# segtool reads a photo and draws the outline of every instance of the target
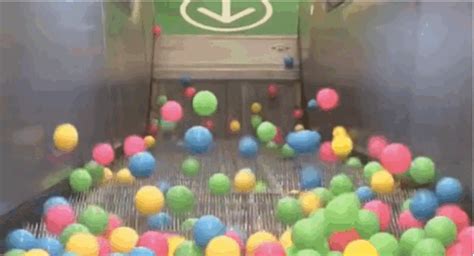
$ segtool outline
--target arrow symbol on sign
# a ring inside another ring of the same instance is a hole
[[[209,10],[209,9],[202,7],[198,8],[197,10],[201,13],[220,22],[228,24],[233,22],[256,11],[255,8],[248,8],[240,12],[233,15],[231,13],[231,0],[222,0],[222,5],[221,14],[217,14],[214,12]]]

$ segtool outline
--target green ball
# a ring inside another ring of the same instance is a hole
[[[90,232],[95,235],[97,235],[101,234],[106,230],[108,223],[108,221],[109,217],[107,212],[100,207],[99,207],[95,205],[90,205],[84,210],[83,210],[79,216],[78,222],[83,225],[87,227]]]
[[[323,206],[330,202],[334,197],[334,196],[331,191],[323,187],[318,187],[311,191],[314,193],[320,198],[320,201]]]
[[[89,161],[91,162],[86,163],[84,167],[89,173],[92,178],[94,184],[101,184],[104,178],[104,170],[103,166],[99,165],[98,163],[94,161]]]
[[[185,176],[196,176],[199,172],[200,168],[200,164],[198,160],[196,158],[190,157],[186,159],[185,159],[182,164],[181,167],[182,171]]]
[[[231,182],[229,178],[229,177],[222,173],[217,173],[212,175],[209,179],[208,185],[210,190],[210,193],[214,195],[225,195],[230,193],[231,189]]]
[[[330,182],[330,191],[336,196],[337,196],[344,193],[352,192],[354,189],[352,181],[347,175],[343,174],[340,174],[333,177]]]
[[[176,127],[177,123],[175,122],[169,122],[164,120],[160,120],[160,126],[163,131],[173,131]]]
[[[342,256],[344,255],[340,252],[336,251],[331,251],[327,254],[325,255],[328,256]]]
[[[433,161],[429,158],[427,157],[416,157],[412,162],[411,167],[408,172],[409,176],[418,184],[427,184],[433,182],[435,179],[435,165]]]
[[[359,211],[357,219],[355,223],[355,228],[356,230],[363,239],[367,240],[373,235],[380,231],[380,227],[379,220],[376,214],[370,211],[363,209],[359,210]]]
[[[325,210],[326,209],[322,208],[312,213],[309,218],[310,218],[315,222],[319,229],[323,230],[322,231],[326,237],[330,235],[331,231],[329,230],[327,222],[325,218]]]
[[[349,229],[354,227],[357,219],[360,208],[360,202],[358,198],[355,193],[346,193],[336,197],[330,202],[327,205],[325,209],[325,218],[328,224],[332,231],[345,231]]]
[[[83,192],[87,191],[91,188],[92,184],[92,178],[88,171],[86,169],[78,168],[71,173],[69,177],[69,183],[71,187],[74,192]]]
[[[281,222],[286,225],[292,225],[299,220],[303,218],[303,211],[301,206],[298,200],[294,198],[290,197],[284,197],[278,201],[276,212],[277,219]]]
[[[17,249],[13,249],[8,251],[7,251],[5,255],[6,256],[21,256],[25,255],[26,252],[23,250]]]
[[[345,162],[346,166],[354,168],[362,168],[363,166],[361,160],[357,157],[351,157]]]
[[[296,256],[298,252],[298,249],[294,246],[290,246],[292,247],[288,247],[286,250],[286,252],[287,256]]]
[[[439,240],[431,238],[425,238],[418,242],[415,246],[412,251],[411,256],[445,256],[445,249],[443,245]]]
[[[326,241],[324,230],[319,227],[317,222],[311,218],[306,218],[296,222],[292,230],[292,241],[296,248],[300,250],[307,249],[314,249],[321,248]]]
[[[371,183],[371,179],[374,173],[375,173],[379,171],[384,169],[383,168],[380,164],[379,162],[375,161],[370,161],[372,162],[368,162],[364,167],[363,172],[364,179],[368,185],[369,184]]]
[[[195,202],[195,198],[193,192],[184,186],[180,185],[181,186],[175,186],[170,188],[166,194],[166,204],[171,211],[176,214],[184,214],[189,212],[193,210]]]
[[[268,143],[267,141],[266,148],[269,149],[273,150],[278,148],[278,145],[273,141],[269,141]]]
[[[267,184],[263,181],[257,181],[256,183],[255,190],[254,188],[255,193],[265,193],[267,190]]]
[[[303,249],[305,250],[301,250],[297,252],[296,256],[320,256],[322,255],[317,252],[317,251],[310,249]]]
[[[411,199],[409,198],[405,200],[402,206],[402,211],[409,210],[410,205],[411,201]]]
[[[423,229],[417,228],[410,228],[403,233],[400,238],[399,246],[400,250],[400,255],[411,255],[411,253],[416,244],[426,237],[425,232]]]
[[[192,104],[194,112],[200,116],[209,116],[213,114],[217,109],[218,103],[216,96],[211,91],[205,90],[204,91],[200,91],[193,97]]]
[[[183,231],[191,231],[193,229],[194,225],[198,220],[197,218],[189,218],[187,219],[182,223],[181,227]]]
[[[194,242],[190,241],[185,241],[178,246],[174,254],[174,256],[202,256],[203,254],[202,249],[195,244]]]
[[[262,117],[258,115],[252,115],[251,118],[251,124],[254,129],[258,129],[256,128],[259,127],[259,126],[263,121]]]
[[[380,256],[398,256],[399,254],[399,247],[397,239],[392,235],[388,233],[384,232],[380,233],[378,233],[372,236],[369,240],[372,245],[376,248]]]
[[[257,128],[257,137],[259,138],[261,142],[265,143],[270,141],[275,137],[277,133],[277,129],[275,125],[270,122],[266,121],[264,122],[262,122]]]
[[[434,238],[440,241],[446,247],[450,245],[456,238],[457,233],[457,229],[455,223],[450,219],[446,217],[442,216],[437,216],[428,221],[425,226],[425,233],[427,238]]]
[[[69,225],[65,228],[63,230],[59,237],[59,241],[64,245],[66,245],[68,241],[71,236],[77,233],[90,233],[89,229],[85,226],[81,224],[77,223],[74,223]]]
[[[168,100],[166,95],[159,95],[156,99],[156,104],[159,106],[161,106],[165,104]]]
[[[281,154],[283,157],[284,158],[291,158],[295,157],[296,153],[294,149],[289,146],[288,144],[284,144],[281,149]]]

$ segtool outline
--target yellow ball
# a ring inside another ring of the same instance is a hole
[[[392,175],[392,174],[385,170],[381,170],[373,174],[371,178],[371,187],[374,192],[381,194],[388,194],[394,191],[394,179]]]
[[[76,147],[78,143],[79,136],[77,131],[76,129],[72,124],[66,123],[67,124],[62,124],[56,127],[56,128],[53,135],[53,140],[56,148],[61,151],[65,152],[69,152],[73,151]]]
[[[209,242],[209,243],[206,248],[205,253],[206,256],[240,256],[240,248],[236,241],[231,238],[227,236],[219,236],[214,238]]]
[[[351,152],[353,148],[353,143],[350,137],[348,136],[338,136],[333,138],[331,145],[331,147],[336,156],[343,158],[347,157]]]
[[[24,254],[22,255],[26,256],[49,256],[49,253],[47,251],[40,249],[33,249],[28,251]]]
[[[136,245],[138,241],[139,237],[137,233],[134,229],[127,227],[119,227],[115,229],[114,229],[110,235],[109,239],[111,248],[113,252],[127,253],[131,251]]]
[[[346,130],[343,126],[338,126],[334,127],[332,134],[333,134],[333,137],[344,136],[348,136],[348,134]]]
[[[290,247],[293,246],[292,238],[291,237],[292,232],[291,229],[287,229],[280,237],[279,240],[281,244],[284,248],[285,250]]]
[[[256,178],[253,172],[248,169],[245,169],[238,171],[234,178],[234,187],[237,192],[239,192],[248,193],[253,191],[256,185]]]
[[[248,238],[246,246],[247,256],[253,256],[254,251],[255,251],[258,246],[264,243],[271,242],[278,242],[278,241],[275,236],[270,233],[264,231],[260,231],[255,233]]]
[[[251,111],[253,114],[257,114],[261,112],[262,108],[262,105],[260,103],[256,102],[255,102],[253,103],[252,103],[251,107]]]
[[[155,186],[142,186],[137,192],[135,196],[135,205],[137,209],[141,214],[148,215],[155,214],[161,211],[164,205],[164,197],[161,191]]]
[[[113,178],[113,172],[109,169],[111,168],[106,167],[105,166],[104,171],[103,183],[107,183],[111,181]]]
[[[128,168],[122,168],[124,169],[119,170],[116,175],[116,180],[117,178],[118,183],[123,184],[133,184],[133,183],[135,180],[134,176],[131,173]]]
[[[147,148],[149,149],[153,147],[154,146],[156,142],[154,137],[150,135],[149,135],[145,137],[144,140],[145,143]]]
[[[168,256],[174,256],[176,249],[186,240],[184,237],[180,236],[173,236],[168,238]]]
[[[299,124],[295,125],[294,131],[295,130],[296,131],[300,131],[304,130],[304,126],[302,124]]]
[[[229,125],[229,128],[232,133],[236,133],[240,132],[241,128],[241,125],[239,121],[237,120],[232,120]]]
[[[302,207],[304,213],[307,217],[309,215],[320,208],[320,199],[315,193],[311,192],[303,192],[299,197],[300,204]]]
[[[349,243],[344,250],[343,256],[379,256],[379,255],[375,247],[369,242],[365,240],[356,240]]]
[[[99,244],[97,239],[94,235],[86,233],[76,233],[70,237],[66,245],[66,250],[70,252],[74,253],[78,256],[94,256],[98,255],[99,251]]]

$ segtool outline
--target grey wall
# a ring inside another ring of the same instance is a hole
[[[472,50],[472,3],[443,3],[425,2],[411,3],[348,1],[331,12],[326,12],[321,3],[314,3],[312,16],[309,7],[301,10],[302,25],[311,33],[302,35],[303,67],[306,95],[312,97],[317,89],[323,86],[333,86],[340,90],[342,97],[342,106],[331,114],[318,113],[311,115],[311,124],[327,130],[336,124],[342,124],[351,127],[358,135],[358,144],[365,147],[367,135],[377,133],[386,135],[393,141],[403,142],[410,145],[414,154],[431,156],[437,164],[439,171],[444,175],[451,175],[459,178],[472,190]]]
[[[71,168],[90,159],[90,151],[94,144],[102,141],[117,142],[127,134],[144,131],[149,90],[152,36],[150,32],[153,20],[153,9],[150,2],[134,6],[139,14],[131,18],[130,10],[113,3],[89,2],[2,3],[0,5],[0,130],[0,215],[66,176]],[[80,144],[72,154],[62,154],[55,150],[52,141],[52,132],[57,124],[68,122],[75,124],[80,134]]]

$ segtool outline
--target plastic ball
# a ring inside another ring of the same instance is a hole
[[[317,101],[314,99],[310,99],[307,103],[307,109],[308,109],[312,110],[317,108],[318,106]]]
[[[72,152],[76,147],[78,143],[79,137],[78,133],[76,129],[72,124],[66,123],[60,125],[56,127],[54,132],[53,135],[53,139],[55,147],[59,150],[65,152]]]
[[[265,231],[260,231],[253,234],[248,238],[246,246],[246,255],[250,256],[254,256],[255,250],[262,244],[270,242],[276,242],[278,241],[275,236],[272,235],[272,234]]]
[[[245,136],[241,138],[239,142],[238,147],[240,155],[246,158],[251,158],[256,156],[258,152],[259,148],[259,146],[257,142],[253,137],[249,136]]]
[[[319,133],[315,131],[303,130],[304,131],[293,132],[289,133],[286,138],[286,140],[289,146],[295,150],[297,154],[314,153],[318,147],[320,143],[321,137]]]
[[[440,204],[447,203],[456,203],[460,201],[462,196],[463,192],[462,186],[459,180],[451,177],[444,177],[437,182],[435,190],[436,195],[438,199]]]
[[[362,168],[363,166],[361,160],[357,157],[350,157],[346,160],[345,165],[352,168]]]
[[[143,138],[137,135],[132,135],[127,137],[124,141],[123,150],[124,148],[124,154],[128,157],[140,152],[142,152],[146,150],[146,146],[145,142]]]
[[[44,221],[47,231],[52,234],[58,235],[69,225],[76,222],[75,213],[73,209],[70,205],[56,205],[58,206],[51,207],[46,213],[44,217]]]
[[[202,249],[197,246],[194,242],[190,241],[185,241],[178,246],[175,252],[174,256],[203,256]]]
[[[355,228],[359,235],[364,239],[369,239],[371,236],[380,231],[380,226],[379,219],[376,214],[371,211],[363,209],[359,210],[359,211],[357,219],[355,223]]]
[[[136,231],[131,228],[127,227],[120,227],[113,230],[109,238],[110,244],[113,252],[117,252],[126,253],[130,252],[136,245],[139,239],[139,237]]]
[[[337,136],[332,139],[331,146],[332,150],[336,156],[340,158],[344,158],[348,156],[352,151],[353,147],[353,143],[350,137],[346,135],[340,135],[342,136]]]
[[[187,157],[183,162],[181,166],[181,169],[184,175],[187,176],[196,176],[198,173],[200,169],[200,163],[197,159],[192,157]]]
[[[92,152],[92,154],[93,160],[102,165],[108,165],[113,162],[114,158],[115,158],[115,154],[114,150],[110,144],[106,143],[100,143],[95,146]]]
[[[423,223],[415,218],[409,210],[405,210],[399,215],[397,223],[400,230],[406,230],[412,228],[419,228],[423,227]]]
[[[97,238],[99,245],[99,256],[109,256],[111,252],[111,249],[109,241],[105,238],[103,237],[99,237]]]
[[[176,235],[173,235],[168,238],[169,251],[168,256],[176,255],[175,254],[176,249],[182,244],[182,243],[186,241],[186,239],[184,237]]]
[[[286,256],[286,254],[285,250],[281,244],[277,242],[270,242],[268,243],[264,243],[258,246],[255,251],[254,254],[254,256]]]
[[[90,175],[94,184],[99,184],[103,181],[104,175],[104,167],[98,164],[98,163],[94,161],[90,161],[84,165],[84,169],[86,169]]]
[[[319,157],[321,161],[328,163],[334,163],[338,161],[338,157],[337,156],[334,152],[332,148],[331,144],[332,143],[327,141],[327,142],[322,143],[322,144],[319,150]]]
[[[438,207],[438,200],[434,193],[426,189],[422,189],[417,191],[411,200],[410,206],[410,210],[413,215],[416,219],[424,221],[432,218],[435,214]]]
[[[376,214],[379,220],[380,226],[380,230],[383,231],[387,230],[389,228],[391,217],[391,207],[387,204],[379,200],[373,200],[371,201],[366,203],[363,207],[363,208],[372,212]]]
[[[107,168],[104,168],[104,176],[102,182],[104,184],[110,182],[113,178],[114,174],[113,173],[110,169],[110,168],[105,167]]]
[[[369,241],[363,240],[356,240],[349,243],[344,250],[343,255],[344,256],[379,256],[379,255],[376,249]]]
[[[93,234],[98,235],[104,233],[108,224],[108,216],[107,212],[100,207],[95,205],[90,205],[84,210],[83,210],[79,216],[78,221],[81,225],[82,224],[87,227],[89,231]]]
[[[325,209],[325,218],[328,222],[333,231],[344,231],[353,228],[358,215],[360,207],[360,203],[357,196],[353,193],[345,193],[335,197],[332,201],[328,203]]]
[[[383,232],[385,233],[378,233],[372,236],[369,240],[371,244],[375,247],[380,255],[387,255],[387,256],[391,255],[395,256],[399,255],[399,245],[397,240],[393,235]]]
[[[160,37],[162,31],[160,26],[156,25],[154,25],[152,31],[153,35],[156,37]]]
[[[134,176],[133,176],[128,168],[123,168],[118,171],[116,175],[116,180],[117,178],[118,183],[123,184],[133,184],[133,183],[135,180]]]
[[[188,75],[184,75],[180,77],[180,82],[182,86],[186,87],[190,85],[191,85],[191,81],[192,81],[190,76]]]
[[[393,176],[388,172],[383,170],[377,172],[372,175],[371,182],[371,186],[372,190],[379,194],[389,194],[393,192],[394,190],[394,181],[395,183]]]
[[[210,215],[205,215],[198,219],[193,228],[193,236],[197,245],[204,248],[208,244],[210,240],[218,236],[224,235],[226,231],[226,227],[217,217]]]
[[[340,195],[341,194],[351,192],[354,190],[352,180],[345,174],[338,174],[332,178],[329,185],[330,187],[331,192],[336,196]]]
[[[299,199],[300,204],[304,214],[307,216],[316,211],[320,208],[320,201],[319,197],[315,194],[311,192],[307,192],[300,194]]]
[[[387,139],[383,136],[371,136],[368,140],[367,148],[368,150],[368,155],[373,158],[375,159],[379,159],[380,156],[385,147],[389,144],[388,143]]]
[[[245,249],[245,247],[242,236],[236,231],[230,229],[230,230],[228,229],[225,234],[225,236],[229,237],[235,241],[239,246],[240,250],[243,252]]]
[[[263,121],[257,128],[257,135],[260,140],[261,141],[265,143],[271,141],[275,136],[277,132],[276,127],[275,125],[270,122],[266,121]]]
[[[147,149],[149,149],[153,147],[154,147],[154,146],[156,142],[155,138],[153,136],[149,135],[148,135],[144,137],[144,141]]]
[[[160,213],[149,216],[147,222],[148,226],[150,229],[159,230],[164,230],[170,226],[171,224],[171,216],[167,213],[162,212]]]
[[[296,222],[292,230],[292,241],[295,246],[300,250],[305,249],[315,249],[321,246],[325,241],[325,230],[319,226],[317,221],[312,218],[305,218],[307,219],[302,219]]]
[[[90,234],[86,233],[76,233],[71,236],[68,241],[66,245],[66,250],[69,252],[75,253],[79,256],[95,256],[99,254],[99,244],[96,237]]]
[[[159,123],[161,128],[163,132],[170,132],[172,131],[176,128],[177,124],[176,122],[168,122],[164,120],[160,120],[160,122]]]
[[[183,111],[182,107],[178,102],[174,101],[168,101],[163,106],[162,105],[160,110],[161,118],[166,121],[171,122],[177,122],[181,120],[183,116]]]
[[[82,192],[88,191],[91,188],[92,184],[92,178],[88,171],[84,169],[80,168],[76,169],[70,174],[69,179],[69,183],[71,187],[72,190],[77,193]]]
[[[360,237],[358,233],[355,229],[350,229],[350,230],[332,233],[330,237],[329,238],[329,245],[331,250],[338,251],[342,252],[347,245],[352,241],[360,239]]]
[[[267,91],[268,97],[272,99],[277,97],[279,92],[279,89],[277,85],[275,84],[270,84],[269,86],[268,84]]]
[[[195,95],[197,91],[196,88],[189,86],[184,89],[184,96],[188,99],[192,99]]]
[[[458,237],[457,237],[459,242],[465,243],[469,243],[474,244],[474,227],[472,226],[470,226],[463,229],[459,232]]]
[[[43,213],[46,213],[48,210],[49,209],[55,206],[62,205],[69,205],[69,201],[63,197],[59,196],[54,196],[49,198],[48,198],[43,205]]]
[[[204,119],[201,124],[203,126],[210,130],[213,130],[215,126],[214,121],[211,119]]]
[[[254,173],[249,169],[244,169],[237,172],[234,178],[234,188],[236,192],[247,193],[249,193],[253,191],[256,185],[256,178]]]
[[[407,230],[401,235],[399,243],[399,254],[402,255],[411,255],[411,253],[416,244],[425,238],[425,233],[423,229],[417,228],[412,228]]]
[[[472,255],[474,252],[473,248],[472,250],[473,245],[471,244],[465,244],[458,242],[447,248],[446,252],[446,256],[472,256]]]
[[[288,69],[292,69],[294,66],[294,58],[290,56],[285,56],[283,61],[284,63],[285,68]]]
[[[322,206],[324,206],[333,199],[334,196],[331,191],[330,192],[327,188],[321,187],[314,189],[312,192],[316,194],[320,199],[320,202]]]
[[[282,130],[280,129],[282,128],[277,127],[276,130],[277,128],[277,133],[273,139],[274,142],[278,145],[283,145],[285,143]]]
[[[24,256],[26,252],[23,250],[17,249],[13,249],[8,251],[5,253],[5,256]]]
[[[62,256],[64,251],[63,245],[56,239],[48,237],[44,237],[46,238],[42,238],[38,239],[37,243],[37,247],[44,250],[52,256]]]
[[[411,178],[418,184],[427,184],[433,182],[435,178],[435,165],[433,161],[429,158],[427,157],[416,157],[413,161],[411,165],[411,167],[408,173]]]
[[[262,109],[262,105],[259,103],[257,102],[255,102],[251,104],[251,108],[250,108],[252,113],[254,114],[258,114],[260,113]]]
[[[289,146],[288,144],[284,144],[281,149],[281,154],[283,157],[284,158],[291,158],[295,157],[296,153],[294,149]]]
[[[240,248],[238,244],[231,238],[226,236],[216,236],[218,237],[213,238],[208,244],[205,251],[205,255],[208,256],[240,256]]]
[[[393,143],[386,146],[383,150],[380,155],[380,160],[383,167],[388,171],[393,174],[401,174],[409,170],[412,160],[412,155],[410,149],[406,146],[402,144],[398,143]]]
[[[158,232],[154,231],[147,231],[141,235],[138,241],[137,246],[148,248],[154,252],[156,256],[167,256],[169,252],[169,247],[167,238],[162,234]]]
[[[364,180],[368,183],[370,184],[373,174],[374,174],[379,171],[383,170],[383,168],[379,163],[375,161],[370,161],[372,162],[369,162],[365,165],[363,170]]]
[[[187,149],[191,152],[195,154],[205,153],[209,151],[211,145],[213,140],[213,136],[210,131],[206,128],[202,126],[194,126],[192,127],[186,131],[184,138],[185,145]]]
[[[156,161],[154,157],[151,153],[147,152],[142,152],[135,154],[129,159],[128,168],[133,176],[137,178],[146,178],[151,176],[154,172],[156,168]]]
[[[107,228],[106,226],[105,237],[107,237],[108,238],[113,230],[123,225],[123,223],[122,219],[118,216],[114,214],[109,214]]]
[[[130,252],[130,256],[155,256],[155,253],[151,250],[147,248],[143,247],[136,247]]]
[[[301,108],[297,108],[295,109],[294,109],[292,114],[293,118],[298,119],[296,120],[300,120],[303,117],[304,113],[304,112]]]
[[[279,240],[280,243],[284,248],[286,250],[291,247],[293,246],[292,237],[292,233],[291,229],[288,228],[280,237]]]
[[[240,132],[241,128],[241,125],[239,121],[235,119],[231,120],[229,124],[229,128],[230,132],[235,134],[236,133]]]
[[[254,191],[256,193],[263,193],[267,192],[268,187],[266,183],[263,181],[257,181],[255,186]]]
[[[139,213],[144,215],[148,215],[155,214],[161,211],[165,203],[163,194],[157,187],[153,186],[144,186],[139,189],[135,195],[135,206]]]
[[[231,187],[231,182],[229,178],[225,174],[221,173],[214,173],[209,179],[208,185],[209,187],[210,193],[214,195],[225,195],[230,193]]]
[[[286,249],[287,256],[296,256],[298,252],[298,249],[294,246],[290,247]]]
[[[297,199],[290,197],[284,197],[279,200],[276,207],[276,216],[279,221],[286,225],[292,225],[299,220],[303,218],[303,210],[300,203]]]
[[[430,238],[425,238],[417,243],[413,249],[411,255],[422,256],[445,256],[445,249],[442,243],[436,239]]]
[[[331,88],[324,88],[320,90],[319,90],[317,94],[316,95],[316,101],[317,101],[320,108],[325,111],[331,110],[338,106],[339,102],[339,96],[336,90],[335,90]]]
[[[322,175],[320,170],[313,166],[306,166],[301,170],[300,177],[300,188],[303,190],[307,190],[322,186]]]
[[[147,130],[149,135],[154,136],[156,136],[158,132],[158,124],[156,123],[152,123],[151,125],[150,123]]]
[[[216,96],[210,91],[205,90],[203,91],[199,91],[193,98],[192,104],[194,112],[200,116],[209,116],[213,114],[217,110],[218,102]]]
[[[273,140],[268,142],[265,144],[265,146],[266,148],[272,150],[277,149],[278,147],[278,146]]]
[[[59,237],[60,242],[64,245],[66,245],[72,235],[79,233],[90,233],[89,229],[85,226],[81,224],[75,223],[66,227],[63,231]]]
[[[456,225],[457,231],[459,232],[465,228],[468,227],[471,222],[471,221],[467,213],[463,210],[457,205],[453,204],[449,204],[441,206],[437,210],[436,215],[439,216],[444,216],[448,218],[453,221]]]
[[[195,197],[192,191],[188,188],[184,186],[180,185],[181,186],[177,186],[171,187],[168,191],[166,195],[166,203],[171,212],[175,214],[184,214],[189,212],[193,210],[195,203]]]
[[[42,249],[32,249],[28,251],[23,255],[28,256],[49,256],[50,254],[46,251]]]
[[[445,247],[449,246],[451,244],[455,241],[457,233],[457,229],[455,223],[447,217],[441,216],[437,216],[428,221],[425,226],[425,231],[426,237],[430,238],[434,238],[442,242]]]
[[[294,128],[294,131],[298,132],[299,131],[303,131],[305,129],[303,125],[301,124],[296,124]]]
[[[159,106],[161,106],[165,104],[168,100],[167,96],[165,95],[158,95],[156,99],[156,104]]]
[[[255,129],[257,129],[257,128],[263,121],[262,117],[258,115],[251,115],[251,119],[250,119],[252,127]]]
[[[371,188],[370,188],[366,186],[360,186],[356,191],[356,193],[360,201],[364,203],[370,201],[374,199],[375,195]]]

